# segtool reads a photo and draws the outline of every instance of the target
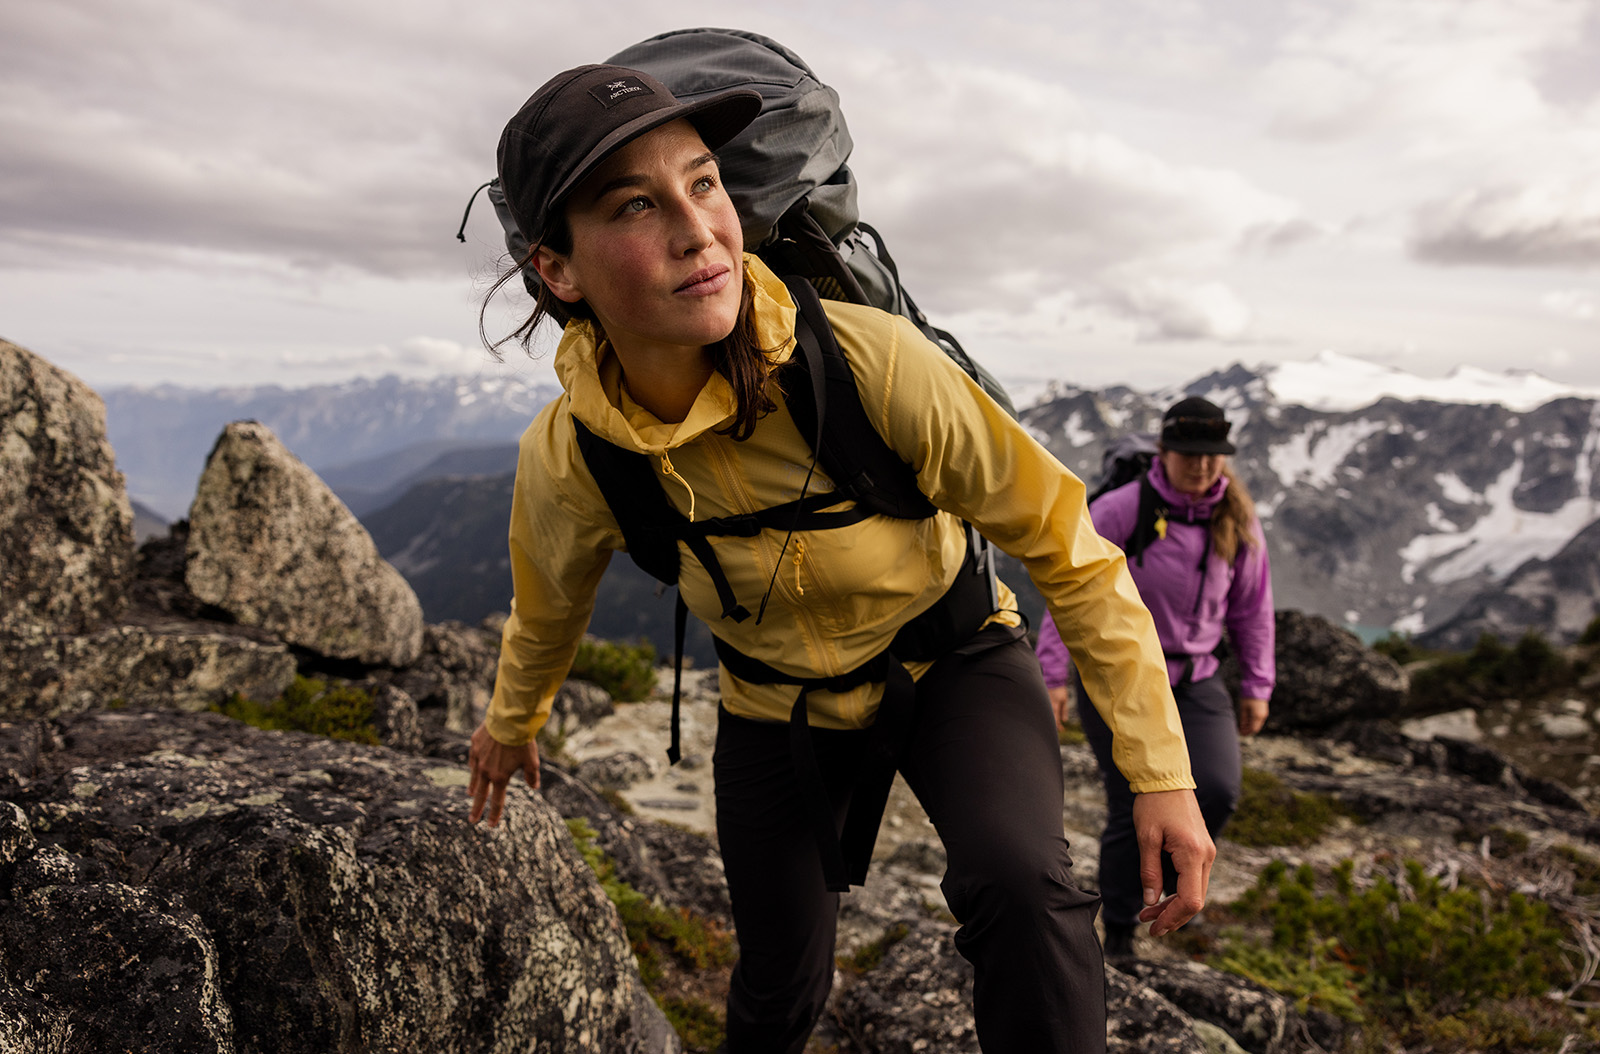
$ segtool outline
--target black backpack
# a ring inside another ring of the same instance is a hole
[[[1144,550],[1159,537],[1164,537],[1166,511],[1148,478],[1148,472],[1158,452],[1156,435],[1149,433],[1128,433],[1109,445],[1102,456],[1102,472],[1096,487],[1088,496],[1087,503],[1138,479],[1140,486],[1140,499],[1134,527],[1129,537],[1120,541],[1126,557],[1142,566]]]

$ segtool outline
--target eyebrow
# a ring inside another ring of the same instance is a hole
[[[595,189],[591,199],[597,202],[618,189],[626,189],[642,185],[648,180],[641,174],[623,174],[606,181]],[[692,159],[685,165],[683,172],[687,174],[707,165],[719,162],[718,156],[713,151],[708,151]]]

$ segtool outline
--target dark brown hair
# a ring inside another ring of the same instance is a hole
[[[723,339],[710,346],[715,371],[723,376],[733,390],[735,401],[735,420],[727,429],[719,431],[738,442],[749,438],[761,417],[777,408],[769,394],[769,357],[777,350],[761,347],[755,325],[751,279],[746,268],[738,314],[732,331]],[[594,328],[597,342],[605,340],[604,330],[585,301],[570,303],[560,300],[542,282],[538,284],[533,311],[514,331],[492,342],[485,330],[485,316],[489,301],[513,278],[530,268],[540,246],[534,246],[490,287],[480,307],[479,328],[484,347],[499,361],[503,361],[501,350],[506,343],[516,341],[531,358],[531,341],[538,326],[547,316],[564,325],[568,319],[584,319]],[[559,255],[570,255],[573,246],[570,226],[563,212],[553,220],[542,244]]]

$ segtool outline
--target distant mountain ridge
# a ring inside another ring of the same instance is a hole
[[[1537,573],[1600,517],[1600,398],[1526,373],[1493,380],[1468,370],[1433,382],[1330,353],[1310,362],[1252,369],[1238,364],[1158,392],[1048,384],[1021,416],[1025,424],[1066,465],[1092,484],[1107,443],[1127,431],[1154,430],[1164,407],[1186,394],[1204,395],[1228,409],[1240,450],[1235,467],[1257,500],[1272,550],[1277,606],[1310,611],[1375,634],[1389,627],[1416,634],[1452,625],[1452,641],[1545,612],[1557,638],[1595,609],[1594,591],[1570,574]],[[131,492],[158,510],[181,516],[194,489],[177,467],[191,460],[195,476],[224,418],[250,415],[272,426],[302,459],[317,468],[380,540],[380,549],[412,579],[430,618],[476,618],[478,605],[503,610],[510,595],[503,540],[516,438],[556,389],[450,378],[427,382],[387,379],[307,389],[119,390],[107,394],[110,431]],[[643,583],[613,570],[627,625],[667,646],[640,604]],[[1458,400],[1380,397],[1384,391],[1456,393]],[[1521,595],[1555,590],[1508,607],[1499,597],[1513,581]],[[1026,583],[1016,581],[1026,604],[1038,605]],[[611,622],[603,597],[596,624]],[[1554,392],[1558,396],[1529,407],[1529,400]],[[148,500],[165,487],[169,501]]]
[[[417,381],[390,376],[302,388],[265,387],[193,389],[171,386],[111,389],[103,393],[107,411],[107,430],[133,498],[172,520],[186,514],[206,457],[226,423],[251,418],[268,426],[297,457],[320,472],[367,462],[377,482],[365,488],[348,470],[341,479],[345,488],[381,490],[399,478],[380,479],[384,470],[373,461],[417,446],[414,469],[451,450],[488,443],[514,444],[540,408],[560,394],[556,385],[495,377],[445,377]]]

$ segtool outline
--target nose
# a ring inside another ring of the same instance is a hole
[[[708,249],[716,238],[706,215],[693,199],[685,197],[675,201],[673,207],[671,238],[671,248],[675,256],[685,256]]]

